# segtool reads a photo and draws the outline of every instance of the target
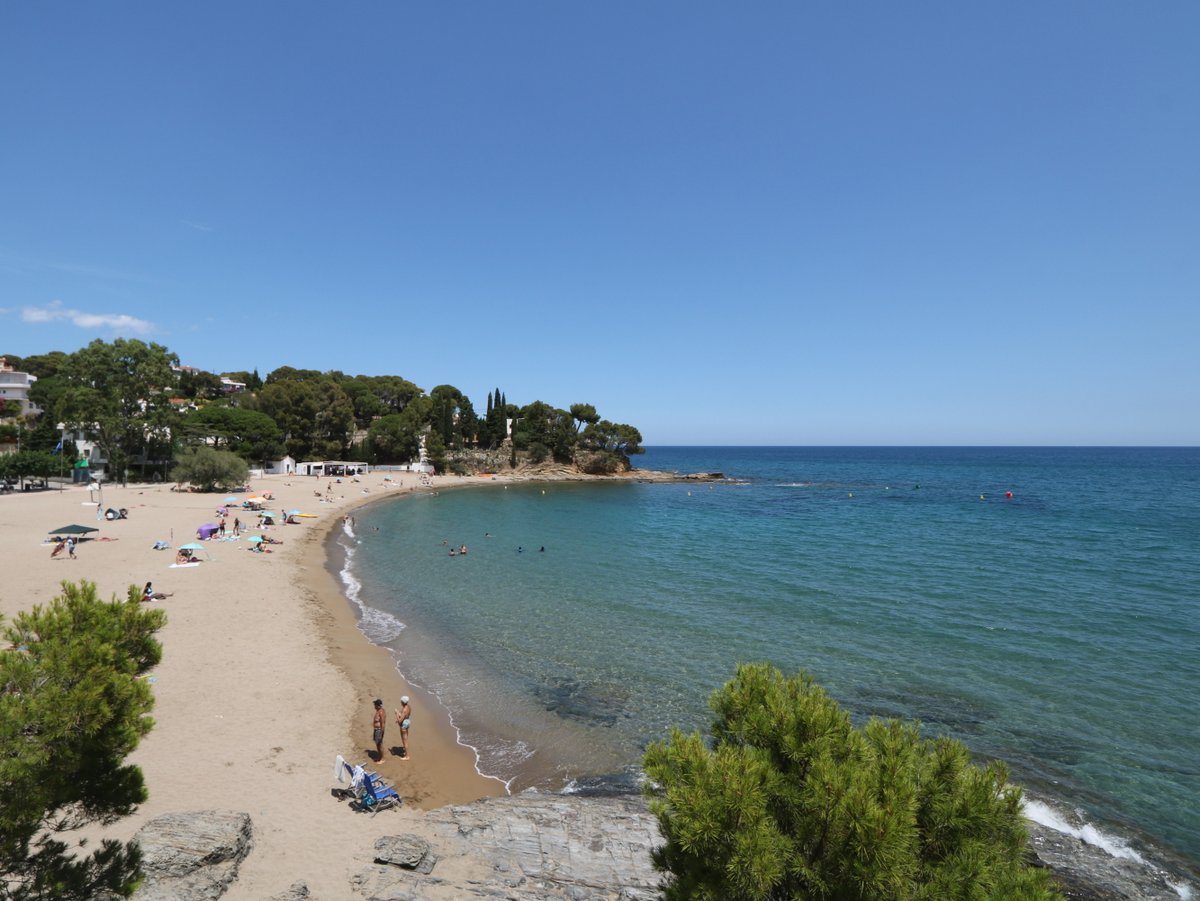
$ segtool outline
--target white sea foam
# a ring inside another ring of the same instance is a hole
[[[377,644],[389,642],[397,637],[406,627],[403,622],[391,614],[366,605],[361,599],[361,583],[352,572],[352,562],[355,555],[355,547],[345,547],[345,563],[339,574],[347,599],[360,610],[359,628],[370,641]]]
[[[1067,815],[1040,801],[1025,799],[1023,804],[1025,816],[1037,823],[1059,832],[1070,835],[1105,851],[1112,856],[1132,860],[1141,864],[1147,863],[1142,856],[1120,839],[1104,833],[1092,824],[1082,820],[1072,824]]]
[[[387,643],[395,639],[407,627],[402,621],[388,613],[366,605],[360,605],[361,615],[359,623],[359,628],[370,641],[377,644]]]

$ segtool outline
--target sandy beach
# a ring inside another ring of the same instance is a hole
[[[250,553],[248,541],[204,541],[199,567],[174,568],[174,550],[153,550],[156,541],[176,547],[196,540],[196,527],[215,518],[226,495],[174,492],[169,485],[104,486],[102,508],[127,509],[127,520],[97,519],[97,493],[84,486],[0,496],[0,542],[21,565],[8,567],[0,591],[0,612],[7,617],[57,596],[61,581],[91,580],[105,599],[152,581],[169,619],[159,635],[164,647],[163,661],[153,674],[155,727],[131,758],[144,772],[151,796],[138,812],[102,834],[128,840],[146,820],[161,813],[203,809],[246,811],[254,821],[254,847],[227,899],[266,898],[303,879],[316,897],[344,897],[350,875],[370,863],[372,842],[383,833],[422,832],[420,811],[505,793],[502,783],[478,775],[473,751],[458,744],[447,714],[433,699],[403,683],[388,651],[370,644],[356,627],[356,616],[326,564],[322,538],[358,506],[388,497],[429,490],[411,473],[373,473],[356,482],[279,475],[252,479],[250,494],[272,493],[266,508],[276,511],[298,509],[316,516],[261,532],[283,541],[268,553]],[[404,797],[403,810],[369,817],[332,798],[334,756],[366,764],[371,743],[371,699],[382,698],[388,711],[384,761],[372,764]],[[77,547],[77,559],[52,556],[46,533],[72,522],[100,529]],[[405,693],[414,705],[409,761],[398,757],[399,733],[392,713]],[[469,875],[473,861],[444,859],[438,865]],[[437,477],[438,490],[477,480]],[[228,520],[257,521],[231,505]]]

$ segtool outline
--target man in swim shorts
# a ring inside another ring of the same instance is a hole
[[[401,731],[401,751],[400,755],[402,759],[409,759],[408,744],[408,736],[411,720],[412,711],[409,696],[401,696],[401,701],[402,707],[395,711],[396,719]]]
[[[376,746],[377,752],[377,761],[382,763],[383,757],[383,741],[386,717],[382,699],[374,699],[373,740]]]

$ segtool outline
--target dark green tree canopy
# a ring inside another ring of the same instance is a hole
[[[535,462],[547,453],[559,462],[568,462],[572,459],[577,442],[577,435],[571,414],[541,401],[534,401],[520,410],[513,427],[513,441],[516,448],[530,452]]]
[[[90,856],[77,857],[60,834],[91,823],[108,824],[132,812],[147,796],[140,769],[124,762],[153,724],[148,715],[154,700],[149,686],[141,677],[161,659],[161,648],[154,636],[166,621],[163,611],[140,604],[137,586],[130,586],[126,600],[100,601],[93,583],[62,583],[62,594],[48,605],[17,616],[3,631],[7,650],[0,650],[0,897],[7,899],[58,899],[84,901],[110,892],[119,897],[129,896],[139,875],[140,854],[136,846],[105,839]]]
[[[224,396],[224,386],[219,376],[213,373],[191,369],[184,369],[179,373],[178,390],[182,396],[189,399],[208,400],[215,400]]]
[[[275,378],[280,369],[271,374],[258,396],[260,410],[276,422],[285,436],[286,449],[296,460],[335,459],[343,457],[350,445],[355,425],[353,406],[348,396],[334,380],[324,377],[279,380]]]
[[[642,452],[640,433],[633,427],[602,420],[593,404],[575,403],[566,411],[539,400],[523,407],[510,403],[498,387],[487,396],[486,415],[478,415],[470,398],[455,386],[442,383],[427,394],[413,382],[396,375],[359,375],[282,366],[272,370],[264,382],[255,371],[228,371],[224,376],[245,385],[247,390],[228,395],[216,373],[178,366],[178,358],[161,345],[117,338],[112,344],[97,340],[73,354],[54,353],[10,358],[38,376],[30,391],[30,400],[45,411],[33,425],[19,419],[12,424],[23,447],[51,450],[59,440],[58,422],[96,442],[112,473],[122,480],[132,465],[158,477],[182,445],[199,443],[232,451],[254,464],[265,464],[287,453],[301,461],[359,456],[374,463],[406,462],[417,457],[420,443],[435,437],[436,465],[467,469],[473,464],[456,458],[473,449],[496,450],[512,436],[508,453],[512,466],[519,464],[518,451],[530,462],[576,463],[585,472],[618,472],[629,467],[628,455]],[[172,395],[191,399],[191,413],[179,413],[170,402]]]
[[[368,443],[373,461],[380,463],[406,463],[419,458],[421,424],[402,414],[389,414],[372,422],[368,435]]]
[[[734,679],[712,695],[711,705],[716,715],[711,749],[698,734],[673,733],[669,742],[651,744],[644,759],[652,803],[667,843],[653,854],[656,866],[668,875],[666,899],[753,899],[897,899],[1026,899],[1044,901],[1058,897],[1045,871],[1026,867],[1023,858],[1026,836],[1018,788],[1009,784],[1002,763],[974,766],[964,745],[948,739],[924,740],[914,725],[876,720],[856,729],[845,712],[804,674],[790,679],[768,665],[741,665]]]
[[[61,372],[67,386],[57,399],[55,415],[73,429],[79,429],[93,437],[116,472],[122,478],[131,461],[140,455],[144,458],[171,442],[170,428],[177,416],[169,401],[178,381],[172,367],[178,364],[178,358],[161,345],[134,340],[117,339],[110,344],[97,339],[70,356]]]
[[[277,459],[283,452],[282,434],[275,421],[263,413],[217,403],[211,403],[186,415],[180,423],[180,437],[188,441],[203,441],[215,448],[229,450],[246,460],[262,463]]]

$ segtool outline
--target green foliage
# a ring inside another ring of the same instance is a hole
[[[211,491],[232,489],[246,484],[248,477],[247,463],[240,457],[232,452],[202,446],[181,448],[174,459],[171,474],[174,480],[181,483],[188,483],[202,491]]]
[[[353,405],[346,393],[335,380],[310,370],[299,370],[283,367],[272,372],[258,396],[259,409],[274,420],[286,436],[285,442],[288,452],[297,460],[342,458],[350,445],[355,425]],[[292,376],[285,379],[281,374]]]
[[[435,431],[430,431],[425,434],[425,451],[427,459],[437,473],[444,473],[447,469],[447,449],[439,434]]]
[[[736,676],[712,697],[714,743],[711,750],[699,735],[674,731],[669,742],[651,744],[644,758],[650,797],[667,843],[653,854],[656,867],[668,874],[666,899],[933,899],[1057,899],[1046,872],[1025,867],[1022,857],[1026,839],[1019,788],[1008,784],[1004,764],[974,767],[964,746],[950,739],[924,740],[914,725],[874,720],[860,730],[824,691],[803,674],[788,680],[772,666],[739,665]]]
[[[368,434],[368,441],[373,462],[384,463],[404,463],[417,459],[420,451],[419,436],[420,426],[403,414],[390,414],[375,421],[371,424]]]
[[[55,376],[61,371],[68,361],[68,355],[61,351],[53,351],[48,353],[19,358],[8,355],[8,363],[18,371],[25,372],[32,375],[40,381]]]
[[[93,583],[62,583],[62,594],[48,605],[17,616],[3,632],[12,649],[0,651],[0,897],[7,899],[90,899],[107,892],[128,897],[139,875],[140,853],[135,845],[106,840],[89,856],[77,857],[58,834],[92,823],[107,824],[132,812],[147,796],[140,769],[123,762],[151,727],[152,692],[141,676],[160,661],[161,647],[154,635],[166,621],[164,611],[141,604],[137,587],[131,585],[126,601],[102,602]]]
[[[478,427],[478,418],[469,399],[455,387],[450,385],[439,385],[430,392],[431,405],[429,423],[433,430],[437,432],[446,446],[458,449],[476,442]]]
[[[179,392],[182,396],[190,399],[211,400],[219,399],[224,396],[224,386],[219,376],[213,373],[198,370],[186,369],[179,374],[178,384]]]
[[[34,451],[24,450],[16,453],[0,456],[0,477],[14,480],[28,477],[37,478],[45,478],[62,472],[69,464],[60,457],[45,451]]]
[[[559,462],[569,462],[572,458],[577,441],[576,431],[571,414],[540,401],[535,401],[522,409],[513,428],[513,442],[518,449],[532,453],[538,445],[546,450],[537,452],[543,459],[547,453]]]
[[[276,459],[281,456],[284,446],[279,428],[275,421],[263,413],[217,403],[210,403],[184,417],[180,425],[180,435],[188,440],[210,442],[215,449],[224,448],[247,460],[263,463]]]
[[[236,382],[239,382],[246,386],[246,390],[252,392],[259,390],[263,386],[263,382],[256,369],[253,372],[241,371],[222,373],[224,377]]]
[[[576,432],[580,431],[586,425],[594,425],[600,421],[600,417],[593,404],[573,404],[570,408],[570,413],[572,417],[576,422]]]
[[[111,345],[98,339],[70,356],[62,368],[65,387],[57,399],[55,414],[71,428],[83,430],[97,442],[117,477],[123,480],[130,462],[139,455],[146,457],[165,452],[170,443],[170,429],[177,417],[169,401],[177,379],[171,367],[178,364],[178,358],[161,345],[134,340],[116,339]]]
[[[580,435],[580,446],[587,449],[618,454],[628,460],[628,455],[645,453],[641,445],[642,437],[639,431],[633,426],[613,423],[607,420],[601,420],[587,426]]]

